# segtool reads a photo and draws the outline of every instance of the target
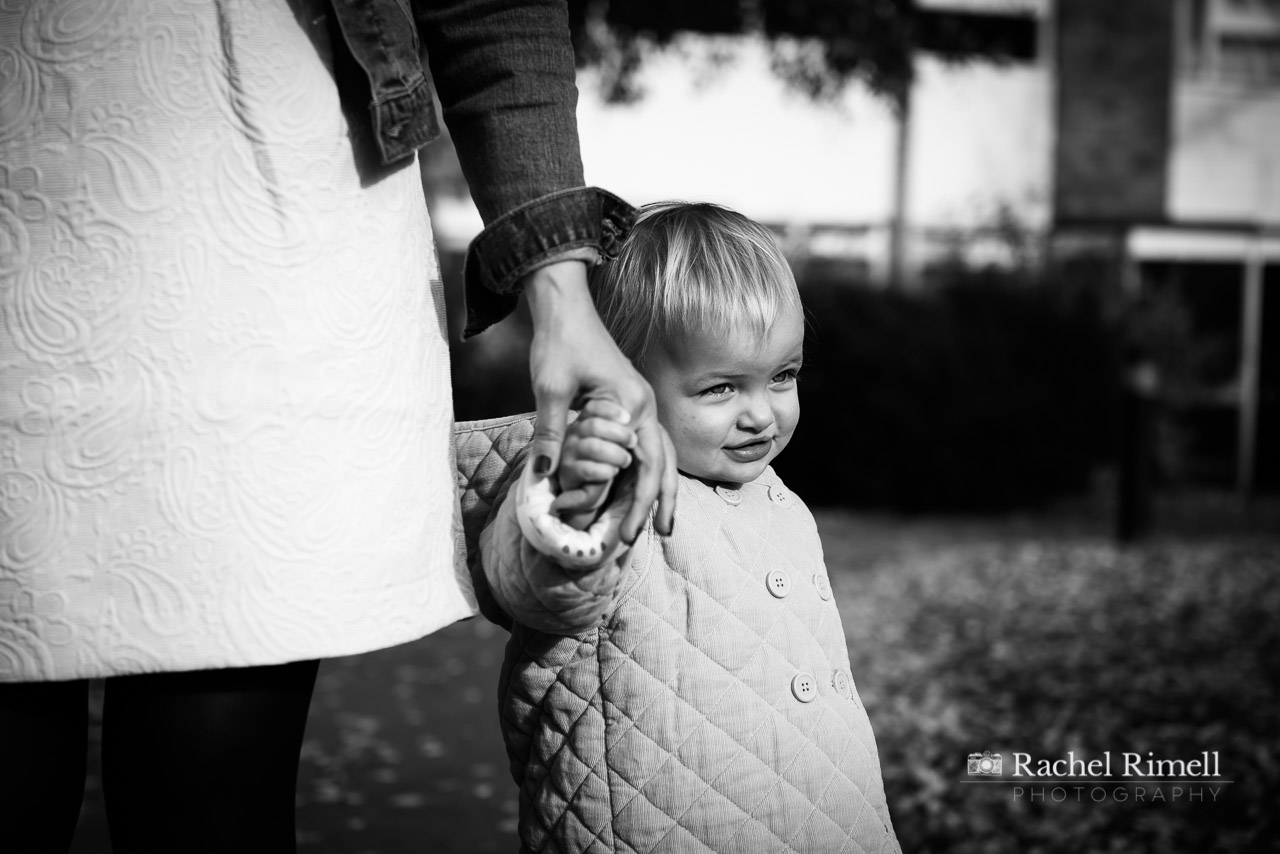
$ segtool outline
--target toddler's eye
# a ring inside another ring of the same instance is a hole
[[[703,396],[717,396],[727,394],[732,390],[728,383],[721,383],[703,389],[698,393]]]
[[[793,381],[798,379],[799,369],[787,369],[774,376],[772,381],[778,384],[782,384]]]

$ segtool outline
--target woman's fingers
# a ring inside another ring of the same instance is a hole
[[[621,536],[628,545],[633,544],[643,526],[656,499],[658,504],[655,526],[659,534],[668,535],[672,532],[678,481],[674,448],[664,429],[650,409],[647,416],[637,426],[638,446],[634,453],[640,464],[636,483],[633,503],[622,523]]]
[[[561,407],[565,396],[572,400],[609,399],[620,405],[632,417],[629,425],[636,431],[637,441],[634,453],[638,473],[631,505],[621,530],[627,542],[633,543],[658,499],[657,530],[662,535],[671,530],[677,487],[675,456],[657,417],[652,388],[617,347],[598,317],[587,284],[585,264],[579,261],[559,261],[537,268],[523,280],[534,331],[530,352],[530,368],[539,415],[532,452],[536,470],[554,470],[558,455],[549,448],[552,442],[563,437],[564,418]]]

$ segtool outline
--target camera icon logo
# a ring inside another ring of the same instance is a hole
[[[992,754],[989,750],[981,753],[972,753],[968,754],[967,770],[969,775],[996,776],[1002,776],[1002,754]]]

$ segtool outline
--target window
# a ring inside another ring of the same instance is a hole
[[[1280,0],[1186,0],[1185,9],[1182,69],[1190,76],[1230,81],[1252,85],[1280,85]]]

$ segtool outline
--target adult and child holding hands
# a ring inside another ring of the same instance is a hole
[[[583,182],[576,126],[573,58],[563,2],[348,0],[20,0],[0,5],[0,537],[0,793],[8,851],[67,851],[83,796],[89,679],[104,679],[103,784],[114,851],[291,851],[297,760],[318,661],[415,640],[480,610],[511,630],[497,716],[519,790],[523,850],[896,851],[873,735],[857,692],[813,517],[770,468],[798,424],[804,320],[793,275],[768,229],[714,204],[666,202],[638,210]],[[486,226],[467,254],[468,334],[480,332],[526,298],[534,328],[530,359],[537,415],[454,426],[439,272],[414,151],[437,135],[436,98]],[[479,430],[500,454],[480,474],[492,499],[474,525],[470,566],[459,565],[455,440]]]

